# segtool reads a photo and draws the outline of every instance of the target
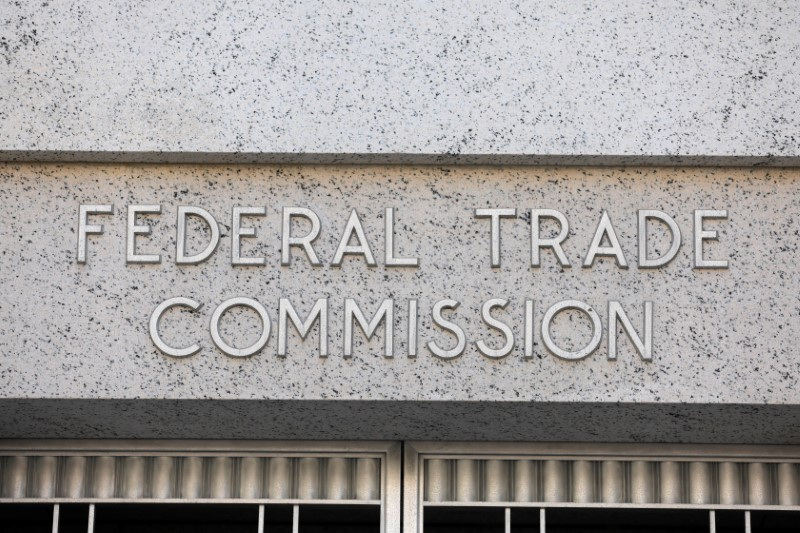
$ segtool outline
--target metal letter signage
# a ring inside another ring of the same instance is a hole
[[[653,301],[644,301],[636,312],[643,317],[644,327],[638,334],[620,302],[608,300],[608,326],[603,328],[600,315],[587,302],[567,298],[549,306],[540,323],[541,341],[550,353],[563,360],[576,361],[591,355],[601,344],[603,330],[608,334],[608,360],[617,359],[617,326],[619,321],[643,362],[653,359]],[[319,216],[310,207],[288,206],[281,207],[281,255],[273,258],[242,256],[242,237],[257,239],[256,228],[242,227],[241,216],[268,217],[270,213],[265,206],[254,207],[234,205],[231,209],[231,268],[241,266],[292,269],[290,247],[299,245],[304,251],[308,265],[318,266],[322,264],[312,245],[323,230]],[[247,296],[238,296],[219,304],[211,319],[209,332],[214,345],[224,354],[233,357],[250,357],[260,352],[270,340],[271,318],[263,304]],[[431,307],[430,316],[434,324],[457,337],[456,346],[443,350],[435,334],[426,344],[431,354],[442,359],[452,359],[462,354],[469,339],[486,358],[499,359],[512,353],[515,346],[514,332],[508,323],[491,315],[491,309],[507,310],[510,300],[489,294],[481,307],[481,317],[486,326],[502,333],[504,341],[499,348],[493,348],[479,336],[475,341],[463,328],[441,315],[444,309],[456,310],[458,302],[443,299]],[[656,209],[639,209],[636,214],[639,269],[664,268],[681,250],[681,232],[673,216]],[[220,238],[220,222],[205,208],[194,206],[178,206],[175,264],[194,265],[207,260],[216,252]],[[547,207],[525,209],[530,215],[530,268],[541,268],[540,249],[551,249],[561,267],[571,266],[563,250],[571,224],[563,213]],[[343,358],[353,357],[353,326],[357,322],[368,339],[384,324],[384,357],[394,357],[395,299],[384,299],[372,319],[368,319],[354,298],[344,298]],[[304,340],[314,320],[320,320],[319,357],[327,357],[329,343],[328,300],[318,300],[307,322],[302,322],[290,298],[281,298],[276,310],[280,318],[276,355],[288,356],[286,318],[290,317]],[[584,256],[583,268],[592,268],[598,257],[611,258],[619,269],[628,269],[629,265],[616,231],[606,210],[601,208],[598,223]],[[356,208],[351,209],[334,255],[328,263],[330,267],[341,267],[346,255],[360,257],[364,267],[376,267],[377,263]],[[219,330],[219,321],[226,310],[241,305],[256,311],[260,318],[260,338],[246,348],[236,348],[223,339]],[[590,320],[591,338],[582,346],[571,350],[563,348],[553,339],[551,328],[558,314],[576,310]],[[728,268],[728,259],[706,259],[703,249],[705,241],[718,240],[718,230],[704,229],[704,220],[728,218],[728,210],[697,209],[694,213],[694,268]],[[182,305],[198,310],[201,305],[186,297],[172,297],[158,304],[150,317],[149,330],[153,344],[165,355],[182,358],[202,351],[197,344],[179,350],[161,340],[158,326],[161,316],[171,307]],[[160,263],[161,255],[137,255],[135,235],[151,235],[152,227],[137,224],[136,213],[161,214],[163,205],[128,205],[127,242],[127,263]],[[490,265],[493,270],[501,267],[501,217],[518,221],[517,208],[475,208],[474,218],[490,218]],[[421,268],[419,258],[395,258],[395,215],[400,209],[386,206],[384,213],[385,267]],[[86,234],[103,235],[103,227],[86,223],[88,213],[111,214],[111,207],[99,204],[78,205],[78,263],[86,262]],[[187,215],[199,216],[210,230],[210,238],[202,252],[187,256]],[[659,220],[669,229],[670,247],[655,258],[648,256],[648,220]],[[524,315],[524,357],[531,357],[535,328],[532,322],[533,302],[527,300]],[[407,345],[406,357],[416,358],[416,329],[419,318],[418,301],[408,300],[408,331],[414,330],[414,342]],[[301,217],[311,222],[311,230],[302,237],[292,236],[292,217]],[[555,237],[541,238],[540,219],[558,221],[558,231]],[[477,249],[461,251],[468,256],[481,255]]]

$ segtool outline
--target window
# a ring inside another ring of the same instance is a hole
[[[251,532],[290,533],[342,532],[419,533],[521,532],[558,533],[652,532],[777,533],[800,530],[800,450],[794,447],[488,443],[406,443],[402,458],[399,443],[322,442],[74,441],[0,442],[0,532],[176,533]]]

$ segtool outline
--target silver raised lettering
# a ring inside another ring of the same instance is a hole
[[[490,247],[491,267],[496,268],[501,266],[501,247],[500,224],[500,218],[507,218],[516,217],[516,209],[508,208],[479,208],[475,210],[475,218],[490,218]]]
[[[546,312],[542,324],[542,336],[545,347],[556,356],[563,359],[573,361],[582,359],[586,357],[596,350],[600,343],[602,332],[602,326],[599,315],[592,307],[583,302],[575,300],[564,300],[553,305]],[[568,309],[573,309],[581,311],[589,317],[592,323],[593,334],[592,338],[586,346],[580,350],[570,351],[565,350],[556,345],[552,338],[550,330],[552,321],[557,314]]]
[[[344,357],[348,358],[352,357],[353,345],[353,321],[357,321],[368,340],[373,336],[379,325],[383,320],[384,324],[384,334],[385,338],[384,347],[384,356],[389,357],[393,357],[394,303],[393,299],[384,299],[372,319],[368,321],[366,317],[354,299],[345,299],[344,349]]]
[[[512,350],[514,346],[514,336],[510,327],[506,324],[495,318],[491,314],[491,310],[495,308],[504,309],[508,304],[508,300],[504,299],[497,298],[488,300],[482,305],[481,314],[483,321],[489,326],[502,332],[505,338],[505,343],[501,348],[497,349],[490,348],[483,340],[478,340],[476,343],[478,350],[487,357],[496,358],[501,358],[507,356]]]
[[[354,208],[349,217],[340,242],[334,255],[331,265],[337,267],[341,265],[344,254],[353,255],[363,255],[368,266],[377,266],[375,260],[368,243],[357,212]],[[349,243],[354,234],[359,244],[351,245]]]
[[[328,299],[318,299],[305,320],[302,320],[289,300],[285,298],[280,298],[279,304],[278,348],[277,356],[286,356],[287,350],[287,323],[290,319],[302,339],[305,339],[310,331],[315,321],[319,320],[319,357],[326,357],[328,354],[328,335],[327,331],[328,323]]]
[[[212,339],[215,345],[225,354],[231,357],[242,358],[251,356],[257,353],[264,348],[269,338],[271,330],[271,321],[265,308],[257,301],[253,299],[244,297],[235,297],[227,300],[221,303],[215,310],[212,316],[210,327]],[[259,339],[255,343],[248,347],[242,348],[237,348],[229,344],[223,340],[219,331],[219,322],[224,313],[231,308],[238,306],[246,307],[255,310],[259,315],[262,325],[262,333]]]
[[[694,268],[726,269],[729,265],[728,260],[718,260],[704,259],[703,245],[706,240],[714,241],[718,241],[718,234],[717,230],[706,230],[702,227],[705,219],[726,219],[728,215],[727,210],[694,210]]]
[[[177,244],[176,261],[177,264],[198,264],[208,259],[214,252],[219,242],[220,234],[218,223],[209,212],[202,208],[194,206],[179,206],[177,217],[177,236],[176,240]],[[186,255],[187,216],[198,216],[205,221],[209,228],[211,233],[211,238],[205,249],[197,254],[190,256]]]
[[[241,257],[241,238],[252,238],[256,236],[256,229],[251,227],[241,227],[241,220],[243,216],[257,216],[261,217],[266,216],[266,207],[250,207],[234,206],[232,210],[232,229],[231,264],[245,266],[259,266],[267,264],[265,257]]]
[[[300,246],[303,250],[312,265],[321,267],[321,263],[314,250],[312,244],[319,236],[321,228],[320,220],[316,213],[310,209],[299,207],[284,207],[282,211],[282,241],[281,266],[287,266],[291,264],[291,259],[290,248],[293,246]],[[308,234],[302,237],[295,237],[291,236],[291,222],[293,217],[300,217],[305,218],[311,222],[312,227]]]
[[[569,234],[569,224],[567,219],[564,214],[556,210],[550,209],[531,209],[531,265],[535,267],[540,267],[540,251],[543,247],[552,249],[562,267],[569,267],[571,266],[563,250],[561,245],[567,238]],[[544,218],[557,220],[560,227],[558,234],[552,238],[541,238],[540,233],[540,220]]]
[[[442,316],[443,310],[447,309],[454,310],[459,307],[460,303],[454,300],[446,299],[435,303],[432,312],[432,319],[435,324],[446,331],[450,332],[456,336],[457,342],[453,348],[448,350],[439,347],[435,341],[430,341],[426,344],[430,352],[437,357],[444,359],[451,359],[460,356],[463,352],[466,346],[466,339],[465,334],[462,328]]]
[[[157,254],[137,254],[135,239],[137,235],[150,235],[152,231],[150,225],[138,225],[136,220],[138,213],[147,214],[161,214],[161,205],[128,205],[127,228],[126,259],[127,263],[131,263],[156,264],[161,262],[161,256]]]
[[[197,312],[203,305],[193,299],[182,297],[175,297],[164,301],[155,309],[151,315],[149,322],[149,333],[152,341],[157,348],[163,353],[169,356],[178,358],[190,356],[200,351],[201,347],[196,343],[184,348],[174,348],[165,343],[160,336],[159,331],[159,323],[162,316],[168,309],[178,306],[185,306]]]
[[[86,235],[98,235],[104,232],[103,225],[88,224],[88,216],[91,214],[113,214],[113,205],[92,205],[80,204],[79,209],[78,242],[77,249],[77,262],[82,264],[86,263],[87,259],[86,249],[87,245]]]
[[[628,268],[627,262],[607,211],[603,210],[601,217],[595,232],[587,254],[583,263],[583,267],[587,268],[592,266],[596,256],[607,256],[614,257],[617,263],[620,268]],[[609,246],[601,246],[604,237],[608,237]]]

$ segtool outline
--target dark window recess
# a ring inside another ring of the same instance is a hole
[[[255,533],[258,521],[258,505],[214,504],[95,504],[95,533]],[[546,533],[709,533],[710,518],[708,510],[652,509],[548,508],[546,512]],[[380,529],[380,508],[376,506],[328,505],[299,505],[299,533],[378,533]],[[424,511],[424,533],[503,533],[505,529],[506,509],[502,507],[467,507],[427,506]],[[53,521],[53,504],[0,504],[0,533],[51,533]],[[751,511],[751,533],[800,533],[800,511]],[[85,533],[88,527],[89,504],[60,504],[59,533]],[[266,505],[264,515],[265,533],[288,533],[292,531],[293,505]],[[512,533],[539,533],[540,508],[529,508],[511,508],[510,515]],[[715,514],[716,533],[745,533],[745,511],[717,510]]]
[[[751,514],[751,523],[753,533],[760,533],[764,532],[771,533],[779,533],[790,532],[795,533],[800,531],[800,512],[784,511],[753,511]]]
[[[426,507],[423,516],[425,533],[505,533],[505,509],[500,507]]]
[[[715,511],[716,533],[745,533],[745,511]]]
[[[7,533],[51,533],[53,516],[53,504],[0,504],[0,531]]]
[[[631,509],[562,509],[547,509],[546,514],[546,524],[548,533],[608,533],[612,532],[625,533],[709,533],[709,512],[705,510]]]
[[[311,506],[301,506],[299,512],[299,533],[380,533],[380,508],[376,506],[338,506],[325,505]]]
[[[242,533],[254,533],[258,518],[258,507],[253,505],[156,504],[97,504],[95,508],[95,533],[215,533],[219,532]],[[271,509],[270,516],[274,519],[280,517],[290,525],[287,531],[291,531],[291,508],[287,510]],[[86,532],[86,522],[81,532]]]
[[[87,527],[89,512],[89,504],[61,504],[59,515],[59,533],[86,533]]]
[[[575,508],[550,508],[545,511],[546,533],[710,533],[710,514],[708,510],[653,509],[597,509]],[[424,510],[424,533],[453,533],[457,532],[476,533],[504,532],[505,509],[494,507],[429,507]],[[800,533],[800,511],[752,511],[751,516],[752,533]],[[540,533],[540,508],[511,508],[511,533]],[[716,533],[745,533],[745,511],[715,511]]]
[[[94,533],[256,533],[259,512],[258,505],[212,504],[95,504]],[[304,533],[380,533],[380,506],[300,505],[299,510],[299,532]],[[53,524],[53,504],[0,504],[0,533],[51,533]],[[59,533],[86,533],[89,519],[89,504],[60,504]],[[264,508],[264,531],[271,533],[292,533],[293,505],[267,504]]]

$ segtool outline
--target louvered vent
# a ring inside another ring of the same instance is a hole
[[[425,459],[424,480],[424,501],[429,503],[450,502],[522,502],[590,504],[594,503],[671,505],[680,504],[714,505],[795,506],[800,503],[800,477],[797,463],[686,461],[553,460],[503,459],[432,459]]]
[[[359,457],[291,457],[115,456],[111,455],[97,456],[17,456],[0,457],[0,497],[11,499],[128,500],[194,500],[198,499],[221,500],[292,500],[313,501],[344,500],[378,502],[380,498],[380,459]]]

